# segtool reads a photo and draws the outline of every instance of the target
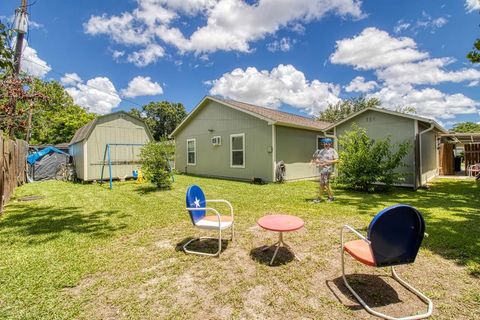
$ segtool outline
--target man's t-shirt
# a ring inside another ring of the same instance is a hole
[[[321,165],[321,163],[326,161],[337,160],[338,158],[338,153],[332,148],[327,148],[329,149],[323,148],[325,149],[318,150],[315,152],[313,158],[318,159]],[[329,173],[333,172],[334,165],[330,164],[331,165],[322,166],[320,165],[320,173]]]

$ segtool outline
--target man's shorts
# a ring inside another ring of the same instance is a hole
[[[323,185],[328,185],[329,183],[330,178],[331,174],[330,172],[321,172],[320,175],[320,184]]]

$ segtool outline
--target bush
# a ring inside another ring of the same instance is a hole
[[[146,178],[156,185],[159,188],[165,189],[171,187],[172,183],[172,174],[169,162],[173,159],[174,153],[174,145],[168,141],[161,141],[159,142],[151,142],[144,146],[141,150],[140,156],[142,164],[142,170]]]
[[[380,184],[388,188],[394,184],[403,181],[406,174],[399,172],[395,169],[406,166],[402,160],[407,154],[411,143],[407,141],[396,145],[392,145],[389,137],[382,140],[374,140],[368,137],[365,129],[353,124],[350,130],[345,132],[339,140],[340,148],[340,162],[338,166],[339,175],[337,181],[349,188],[354,189],[358,189],[366,191],[373,190]]]

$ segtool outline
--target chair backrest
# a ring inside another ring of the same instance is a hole
[[[204,194],[202,190],[198,185],[192,185],[188,187],[186,194],[186,208],[206,208],[206,199]],[[194,225],[206,215],[206,210],[188,210],[191,220]]]
[[[399,204],[387,208],[378,213],[371,222],[368,228],[367,238],[371,241],[371,246],[374,258],[377,266],[389,266],[410,263],[414,262],[424,236],[425,226],[424,220],[420,212],[411,206]]]

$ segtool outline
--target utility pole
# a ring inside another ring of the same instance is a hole
[[[23,50],[23,45],[25,34],[27,31],[28,26],[27,9],[27,0],[22,0],[22,4],[21,7],[16,9],[16,14],[15,16],[16,24],[14,24],[15,31],[17,32],[16,44],[15,48],[14,61],[14,77],[18,77],[20,70],[22,50]]]
[[[13,29],[17,34],[15,50],[13,63],[14,64],[13,76],[16,80],[19,76],[21,63],[21,59],[23,47],[24,37],[28,29],[27,1],[28,0],[21,0],[21,6],[15,10],[15,17],[13,25]],[[15,132],[15,123],[17,115],[16,106],[17,102],[16,98],[10,98],[11,108],[11,115],[9,133],[10,138],[14,140]]]

